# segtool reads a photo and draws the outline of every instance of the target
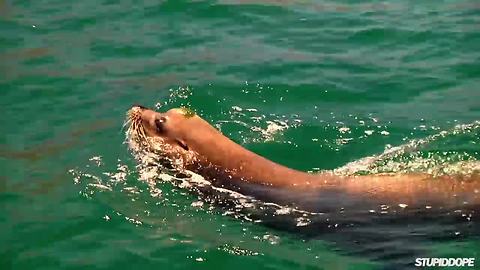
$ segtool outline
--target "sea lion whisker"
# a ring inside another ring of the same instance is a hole
[[[129,118],[127,118],[124,122],[120,130],[120,132],[124,131],[127,126],[128,126],[128,129],[131,125],[131,121],[133,121]]]

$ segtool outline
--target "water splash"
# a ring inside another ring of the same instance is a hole
[[[456,174],[465,175],[470,175],[480,171],[480,163],[474,155],[465,152],[457,151],[445,151],[421,152],[421,150],[426,149],[435,142],[445,139],[449,139],[461,136],[466,136],[480,131],[480,120],[472,123],[457,125],[451,130],[439,132],[421,139],[414,139],[405,144],[394,147],[388,145],[383,153],[363,158],[349,163],[335,170],[335,173],[344,175],[361,174],[394,173],[425,172],[434,175],[452,175]]]
[[[228,119],[215,121],[214,125],[218,129],[222,131],[226,130],[228,133],[228,126],[232,125],[236,126],[236,132],[242,136],[242,143],[246,144],[251,143],[259,143],[275,141],[280,141],[283,137],[283,135],[287,130],[297,128],[301,126],[302,122],[298,115],[278,115],[273,113],[265,114],[254,108],[242,108],[239,106],[232,106],[226,115]],[[233,134],[225,134],[228,135],[235,135]]]

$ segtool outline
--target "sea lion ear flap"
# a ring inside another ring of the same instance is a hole
[[[185,142],[181,140],[177,139],[175,139],[175,140],[179,146],[183,148],[184,150],[189,151],[189,148]]]

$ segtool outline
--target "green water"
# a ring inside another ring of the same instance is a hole
[[[134,104],[165,108],[188,105],[240,144],[277,162],[302,170],[333,169],[367,156],[383,153],[386,147],[400,145],[451,129],[460,124],[470,124],[480,119],[480,7],[475,0],[443,1],[207,1],[70,1],[58,0],[18,1],[0,0],[0,105],[2,109],[0,132],[0,269],[273,269],[377,269],[394,265],[413,266],[415,253],[400,257],[395,261],[353,252],[347,247],[321,238],[305,239],[294,233],[276,230],[255,223],[233,218],[208,205],[196,206],[197,196],[168,185],[153,187],[138,179],[134,161],[125,145],[122,127],[126,110]],[[429,142],[410,156],[397,158],[397,163],[428,170],[430,159],[441,165],[457,161],[473,162],[479,159],[480,128],[474,124],[468,131],[451,132],[440,139]],[[445,241],[426,241],[421,244],[424,256],[480,257],[478,234]]]

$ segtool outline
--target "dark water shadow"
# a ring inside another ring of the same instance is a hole
[[[360,200],[351,203],[351,208],[340,208],[341,202],[338,198],[342,198],[342,194],[332,194],[326,198],[319,196],[318,192],[308,192],[296,193],[291,190],[248,184],[240,186],[216,186],[225,189],[239,191],[250,196],[234,198],[229,194],[208,185],[196,185],[189,188],[190,192],[196,195],[202,200],[219,208],[220,212],[241,220],[253,221],[278,231],[287,232],[293,236],[307,241],[322,240],[328,241],[332,249],[341,254],[351,256],[359,256],[380,263],[386,269],[407,269],[414,268],[415,258],[435,256],[432,246],[453,241],[459,243],[477,238],[480,233],[480,205],[474,204],[460,206],[452,208],[435,205],[431,208],[419,207],[392,207],[382,211],[377,211],[378,205]],[[306,207],[311,211],[303,211]],[[282,209],[279,205],[288,207]]]

